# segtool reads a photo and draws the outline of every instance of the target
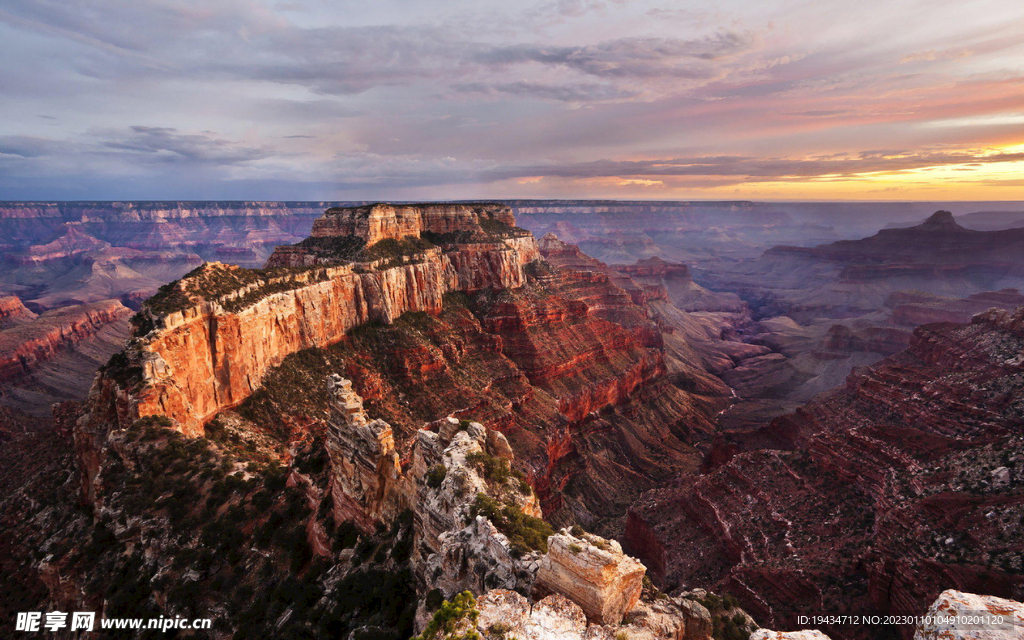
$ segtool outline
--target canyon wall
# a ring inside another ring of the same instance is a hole
[[[480,230],[482,213],[486,212],[489,218],[511,227],[515,225],[515,218],[510,208],[492,203],[483,204],[465,203],[452,204],[432,203],[405,205],[379,203],[360,207],[332,208],[314,222],[310,237],[358,236],[371,245],[384,239],[401,239],[408,236],[419,237],[425,233],[442,234],[460,232],[476,233]]]
[[[793,449],[741,453],[711,472],[647,494],[632,507],[626,533],[626,547],[643,560],[651,558],[661,585],[700,583],[732,592],[765,624],[794,627],[796,615],[824,610],[838,614],[871,611],[900,615],[920,612],[944,588],[975,590],[1019,600],[1024,593],[1021,550],[1024,544],[1019,524],[1024,514],[1024,443],[1019,432],[1024,413],[1020,391],[1024,382],[1024,307],[1013,313],[994,310],[977,315],[969,324],[938,323],[917,328],[908,349],[851,374],[845,386],[820,396],[794,413],[775,420],[769,429]],[[830,629],[837,637],[860,638],[883,632],[898,632],[908,639],[913,627]]]
[[[369,246],[358,236],[328,236],[325,244],[300,243],[278,251],[274,267],[261,272],[208,263],[147,301],[136,321],[139,328],[129,348],[106,367],[92,391],[85,425],[75,433],[88,493],[100,469],[106,429],[129,426],[141,417],[167,415],[187,434],[202,434],[204,423],[230,409],[265,428],[300,438],[316,429],[328,407],[318,392],[306,390],[307,381],[341,371],[372,407],[372,415],[392,424],[397,450],[407,449],[419,425],[450,415],[478,421],[507,435],[522,469],[556,525],[579,523],[610,536],[619,530],[626,507],[639,492],[677,474],[696,470],[713,428],[712,419],[729,393],[696,363],[683,367],[677,362],[683,345],[674,345],[670,372],[661,333],[644,304],[665,297],[658,285],[642,286],[568,245],[547,243],[540,259],[533,238],[502,221],[501,206],[480,213],[489,221],[473,232],[457,232],[456,243],[426,244],[426,238],[387,238]],[[370,262],[351,261],[329,251],[334,245],[359,258],[388,248],[387,256]]]
[[[445,251],[435,247],[401,259],[400,265],[387,260],[343,265],[273,276],[268,272],[246,272],[228,265],[208,264],[171,286],[175,291],[191,299],[186,307],[157,316],[151,303],[143,310],[160,326],[139,338],[131,351],[142,376],[141,389],[136,395],[135,416],[168,415],[188,434],[200,433],[204,422],[223,409],[237,405],[259,387],[266,372],[290,354],[311,347],[324,347],[342,339],[350,329],[371,321],[390,323],[405,312],[439,313],[445,293],[521,287],[525,281],[524,266],[539,257],[533,241],[520,239],[516,242],[462,246]],[[252,280],[214,299],[204,299],[203,289],[224,282],[235,282],[241,272]]]
[[[106,326],[131,316],[131,311],[115,300],[108,301],[47,312],[37,317],[31,317],[16,326],[0,331],[0,383],[7,383],[25,376],[43,363],[57,357],[63,351],[75,348],[78,344],[89,339]]]
[[[26,308],[20,299],[15,296],[0,296],[0,330],[15,326],[29,321],[37,316],[36,314]]]

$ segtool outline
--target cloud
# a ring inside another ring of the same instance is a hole
[[[945,60],[954,60],[960,58],[972,57],[976,53],[972,48],[960,47],[953,48],[937,49],[930,49],[922,51],[917,51],[906,54],[900,58],[899,63],[904,64],[916,62],[931,62]],[[984,47],[994,50],[1002,49],[1006,44],[997,39],[993,42],[986,43]]]
[[[752,34],[723,31],[707,37],[689,40],[669,38],[637,37],[620,38],[586,46],[552,46],[525,44],[496,48],[482,52],[477,58],[487,64],[511,65],[531,62],[564,67],[588,75],[605,78],[654,78],[658,77],[704,79],[715,77],[719,68],[711,62],[732,57],[751,50],[756,41]]]
[[[270,157],[274,153],[266,149],[245,146],[204,133],[183,133],[174,128],[166,127],[154,127],[137,125],[129,127],[127,132],[114,134],[108,139],[100,143],[103,148],[137,154],[139,159],[150,161],[178,163],[229,165],[245,163]]]
[[[52,155],[60,152],[66,148],[62,142],[50,139],[28,136],[13,135],[15,136],[0,136],[0,155],[17,156],[23,158],[34,158]]]
[[[500,180],[534,176],[569,178],[600,178],[613,177],[637,180],[649,180],[655,177],[678,177],[691,176],[740,178],[763,181],[849,178],[873,173],[888,172],[904,172],[935,167],[945,167],[972,163],[978,166],[1014,162],[1024,162],[1024,152],[1010,153],[992,152],[984,150],[962,150],[925,152],[905,151],[867,151],[850,155],[803,158],[764,158],[737,156],[705,156],[627,161],[615,160],[601,160],[570,164],[532,165],[502,168],[486,175],[491,179]]]
[[[18,183],[63,188],[64,181],[118,199],[127,185],[175,185],[201,195],[237,193],[242,185],[297,185],[285,197],[302,197],[305,189],[360,190],[446,196],[446,190],[522,188],[525,194],[572,184],[635,192],[728,182],[857,180],[870,172],[913,172],[928,166],[990,168],[1013,159],[987,150],[1020,141],[1023,107],[1018,69],[1024,6],[1010,0],[979,0],[969,25],[961,19],[962,8],[914,0],[877,7],[870,16],[847,2],[792,3],[780,0],[688,10],[662,0],[529,0],[525,3],[383,0],[373,3],[270,3],[259,0],[89,0],[7,0],[0,9],[0,50],[18,63],[1,66],[0,183],[7,198]]]
[[[613,100],[641,93],[636,87],[618,85],[604,88],[567,77],[554,82],[531,78],[494,82],[509,67],[531,65],[622,83],[658,78],[709,81],[725,77],[731,61],[758,48],[758,38],[750,31],[720,30],[695,38],[640,36],[613,38],[586,45],[553,44],[549,42],[499,43],[477,38],[452,23],[407,25],[327,26],[299,26],[253,2],[241,0],[211,0],[200,9],[180,0],[169,0],[158,5],[102,0],[89,10],[75,3],[17,0],[0,13],[0,21],[77,42],[93,50],[75,61],[79,73],[98,79],[167,77],[185,79],[250,80],[303,86],[324,95],[355,95],[375,88],[424,85],[429,82],[457,85],[491,85],[494,91],[567,102],[592,100],[605,93]],[[542,12],[574,17],[605,9],[607,3],[593,0],[558,0],[541,8]]]
[[[556,84],[522,81],[515,82],[489,84],[485,83],[463,83],[452,86],[455,90],[466,93],[493,96],[508,95],[576,103],[603,102],[636,98],[641,92],[637,90],[621,89],[608,84],[588,83],[566,84]]]

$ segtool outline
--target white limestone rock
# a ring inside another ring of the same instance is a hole
[[[633,608],[640,598],[646,567],[635,559],[624,554],[618,542],[585,533],[578,537],[572,534],[569,529],[564,529],[548,539],[548,552],[541,560],[535,588],[538,593],[560,593],[579,603],[591,621],[603,624],[619,624],[624,614]]]
[[[950,589],[942,592],[928,610],[925,621],[916,630],[913,640],[1019,640],[1024,637],[1024,604],[1016,601],[991,596],[966,593]],[[992,619],[1001,618],[1004,624],[972,624],[979,617]],[[958,620],[943,620],[943,618],[961,618]]]

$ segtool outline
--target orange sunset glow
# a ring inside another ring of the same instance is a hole
[[[657,0],[547,0],[522,4],[475,2],[374,3],[341,11],[328,2],[267,4],[253,0],[214,0],[199,10],[183,0],[123,7],[115,0],[103,0],[95,12],[67,3],[12,2],[0,10],[0,46],[33,62],[1,69],[0,197],[301,199],[534,197],[701,198],[904,200],[1024,199],[1024,9],[1018,1],[988,0],[957,4],[907,0],[864,7],[851,3],[787,0],[674,3]]]

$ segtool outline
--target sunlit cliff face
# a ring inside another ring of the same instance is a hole
[[[980,0],[967,4],[912,0],[864,4],[833,0],[731,0],[681,3],[667,0],[387,1],[346,5],[312,0],[283,3],[239,0],[66,3],[13,0],[0,9],[0,115],[0,199],[45,198],[304,199],[542,197],[865,199],[1023,199],[1021,168],[1024,127],[1024,5],[1014,0]]]

